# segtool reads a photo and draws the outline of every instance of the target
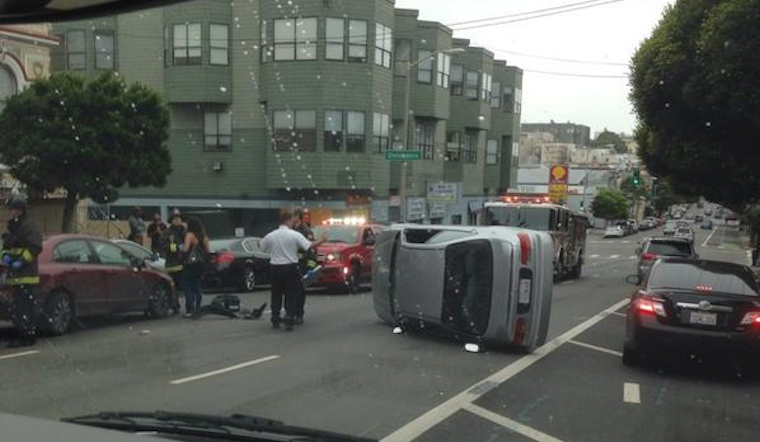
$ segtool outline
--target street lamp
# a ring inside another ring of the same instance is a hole
[[[453,48],[434,52],[429,56],[412,63],[411,56],[406,65],[406,82],[404,108],[404,127],[406,132],[404,141],[406,150],[410,150],[411,134],[409,124],[411,84],[411,76],[412,68],[422,63],[435,58],[440,54],[449,54],[466,52],[464,48]],[[401,173],[399,190],[400,212],[400,222],[406,222],[407,210],[406,204],[407,182],[406,171],[407,173],[407,162],[403,161],[401,168]]]

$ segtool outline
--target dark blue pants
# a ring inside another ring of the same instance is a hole
[[[199,266],[197,267],[186,265],[183,270],[183,279],[182,288],[184,292],[185,300],[185,307],[186,313],[193,313],[200,309],[202,301],[202,286],[203,268]]]

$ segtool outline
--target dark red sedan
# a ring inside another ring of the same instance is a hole
[[[40,284],[36,293],[41,310],[40,320],[43,331],[53,335],[63,334],[69,329],[75,318],[106,315],[131,312],[144,312],[150,317],[160,318],[169,315],[170,301],[176,294],[174,284],[169,276],[148,266],[141,260],[115,244],[103,239],[88,236],[67,234],[54,236],[46,240],[39,258]],[[0,309],[0,319],[9,319],[4,317],[5,309]]]

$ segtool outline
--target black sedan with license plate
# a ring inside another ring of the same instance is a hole
[[[226,289],[234,289],[246,292],[251,292],[259,285],[268,283],[269,275],[269,256],[260,247],[261,238],[255,237],[247,237],[243,238],[232,238],[212,240],[210,244],[211,253],[204,277],[204,287]]]
[[[652,356],[654,350],[668,351],[677,349],[696,350],[727,350],[734,356],[745,357],[756,362],[760,356],[760,290],[756,276],[748,266],[725,262],[676,258],[665,258],[657,261],[643,281],[636,275],[628,277],[630,283],[641,283],[637,292],[633,294],[628,308],[626,338],[624,349],[623,362],[628,365],[637,364],[642,357]]]

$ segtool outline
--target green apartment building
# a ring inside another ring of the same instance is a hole
[[[67,70],[91,77],[104,70],[116,70],[130,82],[141,82],[159,91],[170,108],[173,172],[164,188],[123,189],[113,210],[125,212],[134,205],[164,213],[174,208],[203,215],[215,235],[228,235],[242,227],[247,234],[260,234],[270,228],[282,208],[308,207],[314,222],[328,217],[359,216],[379,222],[399,220],[401,164],[385,160],[388,149],[421,150],[423,159],[407,163],[407,219],[414,222],[465,223],[483,201],[513,186],[516,175],[514,140],[520,125],[521,70],[493,58],[493,53],[453,37],[452,30],[439,23],[420,20],[418,11],[394,8],[393,0],[303,0],[295,2],[201,0],[103,19],[56,24],[53,29],[63,42],[52,54],[52,70]],[[409,79],[409,127],[403,127]]]

